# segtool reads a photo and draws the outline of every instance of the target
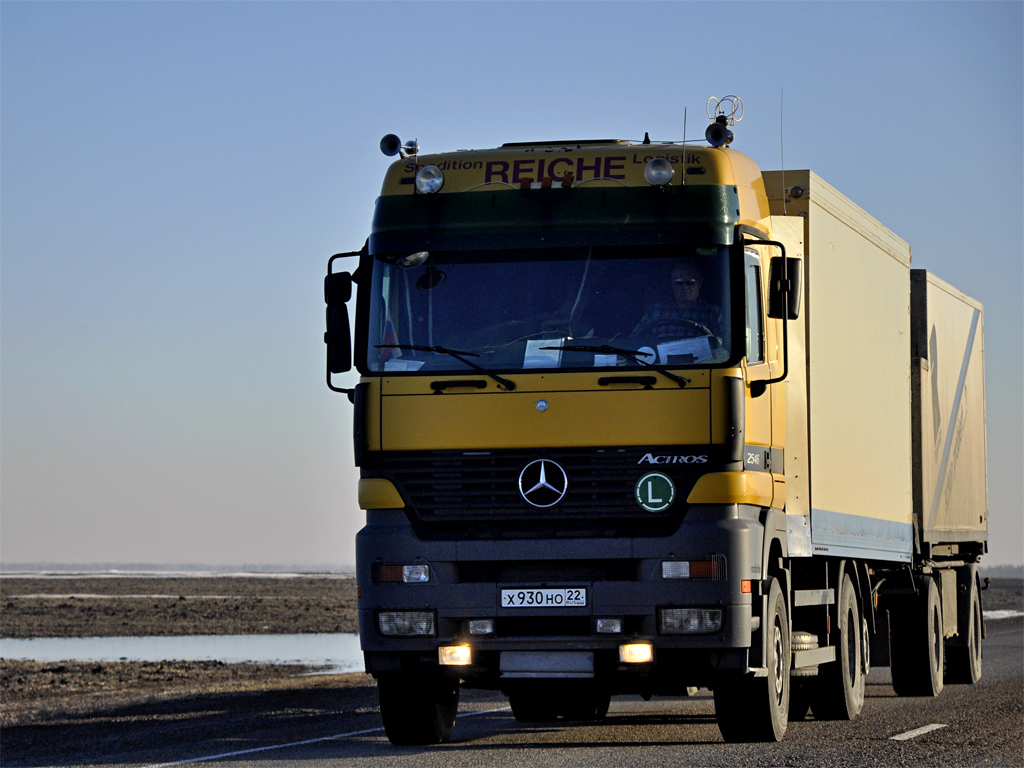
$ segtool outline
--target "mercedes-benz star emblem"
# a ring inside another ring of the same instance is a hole
[[[548,508],[560,502],[566,493],[568,486],[568,480],[565,471],[560,465],[553,461],[545,459],[538,459],[527,464],[520,473],[519,480],[520,493],[527,502],[533,506],[540,508]]]

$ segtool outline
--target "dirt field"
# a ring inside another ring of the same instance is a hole
[[[110,577],[30,578],[5,576],[0,579],[0,638],[63,637],[104,637],[162,635],[236,634],[353,633],[358,631],[356,612],[356,588],[354,579],[328,576],[279,578],[257,577]]]
[[[30,578],[0,577],[0,638],[232,634],[344,633],[357,631],[355,580],[336,577],[108,577]],[[193,695],[274,689],[289,690],[316,687],[372,686],[372,679],[364,675],[311,675],[304,667],[206,662],[25,662],[0,659],[0,726],[81,716],[104,709],[170,701]]]
[[[355,585],[349,578],[115,578],[29,579],[0,577],[0,637],[52,637],[323,632],[356,632]],[[376,706],[372,678],[363,674],[323,675],[301,667],[210,662],[17,662],[0,659],[0,727],[36,722],[87,718],[92,713],[135,706],[176,706],[192,697],[260,690],[270,692],[332,691],[363,706]],[[985,610],[1024,610],[1024,581],[998,578],[984,594]]]

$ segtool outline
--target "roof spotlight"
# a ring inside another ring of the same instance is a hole
[[[671,162],[667,159],[662,157],[652,158],[645,166],[644,171],[645,178],[650,185],[662,187],[667,186],[672,180],[675,173],[675,169]]]
[[[438,192],[444,184],[444,176],[440,169],[434,165],[430,165],[419,168],[415,176],[415,184],[416,188],[420,193],[427,194],[432,194]]]

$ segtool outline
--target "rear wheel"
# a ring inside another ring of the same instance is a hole
[[[838,606],[837,661],[823,666],[815,683],[811,706],[817,720],[853,720],[860,714],[864,703],[866,662],[863,629],[856,592],[849,574],[845,574],[840,588]]]
[[[968,621],[966,627],[959,627],[959,633],[966,633],[966,645],[946,646],[946,661],[945,682],[953,684],[975,684],[980,680],[982,672],[982,646],[983,624],[981,599],[977,579],[972,571],[970,586]]]
[[[891,670],[893,687],[898,696],[937,696],[943,688],[944,666],[944,648],[942,610],[938,587],[934,578],[925,577],[920,584],[921,589],[918,595],[906,600],[895,602],[890,611],[891,643]]]
[[[381,715],[387,737],[394,745],[417,745],[441,743],[449,740],[454,727],[459,702],[459,685],[457,680],[440,677],[380,679],[378,685]]]
[[[755,677],[722,674],[714,683],[714,695],[716,718],[723,737],[727,742],[780,742],[785,734],[788,720],[790,688],[791,642],[787,607],[778,579],[772,579],[770,583],[767,612],[761,625],[768,634],[768,643],[766,663],[767,677]]]

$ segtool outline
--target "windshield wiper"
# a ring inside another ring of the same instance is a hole
[[[625,358],[633,362],[652,369],[663,375],[676,383],[682,388],[689,384],[691,380],[672,373],[663,366],[648,362],[639,357],[639,350],[630,350],[613,347],[606,345],[567,345],[559,347],[542,347],[541,349],[587,352],[598,354],[614,354]]]
[[[432,352],[451,356],[468,366],[480,372],[498,383],[499,387],[512,392],[516,387],[515,382],[500,376],[488,370],[465,358],[466,356],[479,357],[476,353],[450,349],[442,346],[430,346],[407,344],[383,344],[374,346],[378,348],[392,348],[410,351]]]

